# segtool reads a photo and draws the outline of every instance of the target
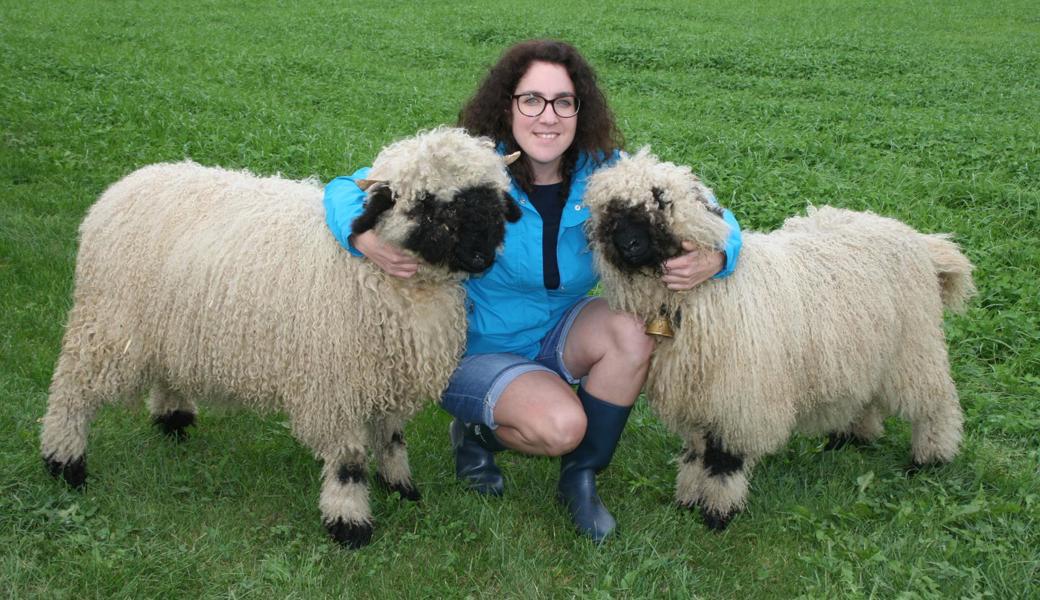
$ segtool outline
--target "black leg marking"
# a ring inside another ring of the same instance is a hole
[[[824,451],[832,451],[841,449],[853,442],[854,437],[851,434],[843,432],[836,433],[832,433],[828,434],[827,441],[824,447]]]
[[[54,460],[50,457],[45,457],[44,461],[49,473],[56,478],[60,477],[70,486],[80,491],[85,488],[86,477],[85,454],[77,459],[68,463],[64,463]]]
[[[708,528],[715,532],[720,532],[724,530],[732,519],[736,512],[722,513],[712,511],[702,507],[701,510],[701,516],[704,523]]]
[[[337,542],[345,547],[352,549],[358,549],[370,543],[373,531],[373,527],[371,523],[364,522],[360,523],[345,522],[341,519],[337,519],[333,522],[324,524],[330,536]]]
[[[851,445],[855,447],[863,447],[869,445],[869,441],[860,438],[851,433],[843,432],[829,434],[823,450],[829,451],[841,449],[847,446]]]
[[[387,480],[380,474],[378,477],[379,484],[390,492],[397,492],[403,499],[416,502],[421,500],[421,494],[411,481],[392,483]]]
[[[364,466],[354,463],[342,463],[337,472],[337,478],[340,483],[345,485],[349,483],[365,483],[367,477],[367,473]]]
[[[683,447],[682,459],[683,463],[689,464],[698,461],[699,455],[694,449],[687,447]]]
[[[715,532],[720,532],[726,528],[729,523],[736,514],[736,510],[725,514],[709,510],[704,507],[698,502],[677,502],[678,508],[692,512],[699,510],[702,521],[709,529]]]
[[[711,476],[723,476],[731,474],[742,469],[743,463],[743,459],[737,455],[731,454],[722,449],[721,443],[712,434],[708,434],[706,448],[704,456],[704,463]]]
[[[403,433],[400,431],[395,431],[392,435],[390,442],[393,446],[394,445],[406,446],[404,439]]]
[[[913,459],[912,462],[904,468],[904,474],[908,477],[913,477],[923,472],[928,471],[946,464],[946,461],[941,461],[919,462]]]
[[[195,414],[187,411],[176,410],[166,414],[154,417],[154,424],[159,428],[162,433],[179,441],[184,441],[187,437],[187,433],[186,428],[195,424]]]

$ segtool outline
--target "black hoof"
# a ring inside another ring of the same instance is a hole
[[[905,466],[903,470],[905,476],[911,478],[921,473],[940,466],[945,463],[939,462],[929,462],[923,463],[915,461],[912,461],[909,465]]]
[[[60,477],[70,486],[78,490],[84,489],[86,480],[86,474],[85,455],[75,460],[68,463],[64,463],[54,460],[49,457],[45,457],[44,460],[49,473],[56,478]]]
[[[195,414],[187,411],[176,410],[166,414],[157,416],[152,420],[156,426],[167,436],[173,438],[177,441],[184,441],[187,437],[186,428],[195,424]]]
[[[841,449],[852,443],[853,437],[846,433],[832,433],[827,436],[827,441],[824,447],[824,451],[832,451]]]
[[[335,522],[325,524],[327,530],[330,536],[337,542],[343,546],[352,549],[357,549],[367,545],[371,542],[373,528],[371,523],[351,523],[345,522],[341,519],[337,519]]]
[[[868,442],[850,433],[833,433],[828,435],[827,442],[824,447],[824,451],[829,451],[838,450],[850,445],[857,447],[867,446]]]
[[[693,512],[699,511],[703,522],[709,529],[716,532],[720,532],[725,529],[736,514],[736,511],[724,514],[708,510],[696,502],[687,503],[679,501],[677,505],[680,509]]]
[[[702,520],[709,529],[715,532],[720,532],[724,530],[732,519],[736,512],[725,513],[725,514],[702,508],[701,513]]]
[[[382,487],[391,492],[397,492],[403,499],[416,502],[421,500],[421,495],[418,489],[410,482],[391,483],[379,475],[378,480]]]

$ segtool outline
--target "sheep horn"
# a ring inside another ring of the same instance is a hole
[[[388,183],[384,180],[368,179],[360,179],[355,182],[358,187],[362,190],[367,191],[369,187],[378,184],[384,184]]]
[[[521,151],[516,151],[516,152],[503,156],[503,161],[507,166],[513,163],[518,160],[521,155]]]

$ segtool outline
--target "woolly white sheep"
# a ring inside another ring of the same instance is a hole
[[[809,208],[807,216],[790,218],[777,232],[744,234],[739,266],[729,278],[708,281],[688,292],[672,292],[660,283],[660,264],[678,252],[683,239],[705,249],[721,248],[729,232],[709,191],[686,167],[660,162],[646,150],[592,176],[585,199],[592,212],[588,225],[606,297],[613,308],[653,318],[661,315],[670,321],[675,337],[658,340],[646,389],[648,401],[669,429],[685,440],[677,481],[676,501],[687,508],[699,507],[706,525],[719,530],[744,506],[751,469],[762,456],[780,450],[794,432],[832,434],[832,444],[853,440],[869,441],[883,433],[882,418],[894,413],[912,422],[912,458],[915,465],[952,460],[961,440],[962,413],[950,374],[943,330],[943,307],[960,308],[974,291],[970,263],[945,235],[924,235],[897,221],[872,214],[827,207]]]
[[[324,221],[323,189],[316,181],[293,181],[205,167],[189,162],[144,166],[110,187],[92,207],[81,225],[73,304],[51,387],[41,438],[43,455],[52,474],[79,488],[86,482],[85,455],[89,425],[100,405],[119,399],[131,400],[150,390],[149,409],[159,427],[180,438],[195,418],[195,398],[232,401],[262,410],[285,410],[296,437],[324,462],[319,508],[330,535],[345,546],[358,547],[371,541],[372,522],[368,499],[366,447],[374,449],[378,475],[389,488],[417,500],[401,431],[404,423],[426,403],[439,398],[462,353],[466,329],[462,277],[489,267],[504,236],[505,220],[516,221],[521,213],[511,197],[503,161],[488,140],[472,138],[459,129],[439,128],[387,146],[374,161],[365,212],[353,223],[354,234],[373,228],[384,240],[409,250],[421,259],[419,272],[408,280],[391,277],[365,260],[353,258],[336,242]]]

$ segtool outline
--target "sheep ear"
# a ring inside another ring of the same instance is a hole
[[[516,152],[503,156],[502,159],[505,165],[508,166],[512,164],[521,157],[521,151],[516,151]]]
[[[366,179],[360,179],[355,182],[356,184],[361,190],[366,191],[374,185],[379,184],[387,184],[386,180]]]
[[[518,221],[523,216],[519,206],[513,197],[507,193],[503,193],[503,199],[505,203],[505,217],[506,221],[513,223]]]
[[[657,205],[660,210],[664,210],[671,203],[664,198],[664,191],[661,187],[654,186],[651,190],[652,195]]]
[[[706,208],[710,214],[712,214],[720,218],[724,218],[724,208],[716,204],[705,203]]]
[[[374,228],[383,213],[392,208],[394,204],[393,192],[386,184],[375,187],[366,200],[364,212],[352,222],[351,231],[354,236],[358,235]]]

